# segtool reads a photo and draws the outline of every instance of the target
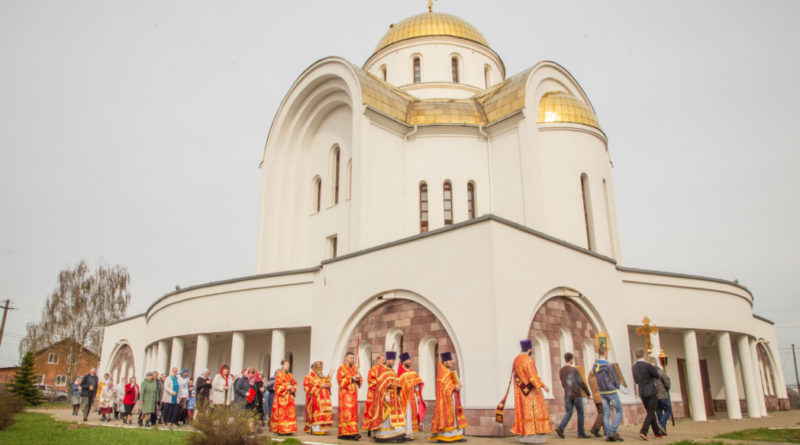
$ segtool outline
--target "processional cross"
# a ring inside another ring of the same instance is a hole
[[[648,353],[648,357],[652,355],[652,347],[650,335],[658,332],[658,327],[650,324],[650,320],[646,315],[642,320],[643,325],[637,328],[635,332],[640,336],[644,336],[645,343],[645,347]]]

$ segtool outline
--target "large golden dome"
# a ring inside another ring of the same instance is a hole
[[[417,37],[428,36],[449,36],[467,39],[488,47],[488,43],[484,36],[472,25],[461,19],[452,15],[436,12],[426,12],[408,18],[396,24],[390,25],[390,29],[381,39],[376,48],[376,52],[396,42]]]

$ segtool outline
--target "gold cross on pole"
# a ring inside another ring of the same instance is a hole
[[[636,334],[640,336],[644,336],[645,345],[648,355],[648,357],[652,355],[652,346],[651,341],[650,334],[658,332],[658,327],[650,324],[650,320],[646,315],[642,320],[643,325],[636,328]]]

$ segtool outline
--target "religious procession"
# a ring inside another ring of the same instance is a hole
[[[165,424],[177,426],[191,422],[195,409],[216,405],[239,406],[256,412],[272,433],[286,437],[297,432],[296,395],[298,383],[290,370],[290,360],[283,359],[279,370],[266,381],[252,368],[243,369],[238,376],[231,373],[228,365],[222,365],[212,380],[208,369],[193,383],[186,370],[179,374],[176,367],[170,376],[148,373],[140,391],[134,380],[116,389],[106,376],[100,383],[93,371],[74,384],[76,397],[72,415],[77,415],[80,407],[86,421],[94,399],[98,398],[101,421],[111,421],[112,412],[125,423],[132,424],[133,415],[138,414],[138,426]],[[514,388],[514,424],[512,430],[524,444],[542,444],[553,431],[562,439],[574,409],[577,413],[577,433],[579,438],[591,438],[585,433],[583,399],[591,397],[597,408],[597,415],[590,430],[593,435],[609,442],[624,441],[616,431],[623,418],[619,390],[627,391],[627,386],[618,365],[607,360],[607,346],[599,346],[597,359],[585,377],[581,367],[573,365],[574,355],[568,351],[564,356],[565,364],[559,373],[565,396],[566,412],[559,425],[553,429],[544,394],[551,391],[539,375],[533,355],[533,342],[529,339],[520,340],[520,352],[514,359],[507,389],[495,412],[495,420],[502,424],[504,420],[504,409],[510,389]],[[358,392],[364,383],[354,352],[347,352],[335,375],[338,388],[338,439],[359,441],[363,431],[377,443],[395,443],[413,441],[419,432],[428,408],[422,396],[424,382],[412,366],[412,357],[407,351],[399,355],[391,350],[378,355],[366,378],[367,392],[360,428]],[[427,440],[433,442],[466,442],[465,430],[468,425],[461,401],[462,387],[451,352],[440,353],[435,385],[435,405]],[[656,438],[664,438],[671,411],[668,399],[669,379],[663,370],[646,361],[644,349],[638,349],[633,372],[647,414],[640,433],[641,440],[649,440],[648,430],[652,429]],[[313,435],[329,435],[333,427],[334,421],[331,391],[333,371],[325,376],[322,361],[315,361],[302,383],[305,394],[305,424],[302,432]],[[118,411],[114,397],[118,392],[123,403]]]

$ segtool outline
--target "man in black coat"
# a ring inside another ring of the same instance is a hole
[[[98,379],[95,368],[91,368],[89,372],[81,381],[80,388],[81,386],[81,402],[83,414],[83,420],[87,422],[88,415],[91,410],[92,403],[96,396],[98,385]]]
[[[652,365],[645,360],[645,352],[642,348],[638,348],[635,352],[637,361],[632,368],[634,380],[638,385],[639,394],[647,413],[640,431],[640,437],[644,440],[650,440],[647,434],[650,427],[657,438],[663,437],[664,433],[657,423],[656,410],[658,402],[657,395],[657,390],[653,380],[659,378],[658,370]]]

